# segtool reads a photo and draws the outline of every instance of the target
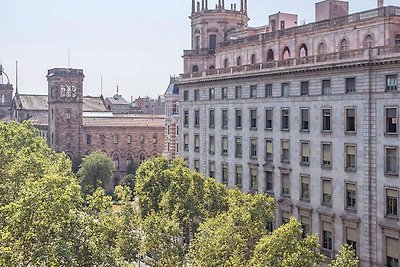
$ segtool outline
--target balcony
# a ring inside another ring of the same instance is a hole
[[[198,50],[184,50],[184,57],[198,56],[202,56],[211,55],[215,53],[215,50],[205,49],[200,49]]]

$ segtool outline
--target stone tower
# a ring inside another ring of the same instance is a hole
[[[63,151],[71,158],[77,157],[81,156],[82,121],[83,113],[83,81],[84,79],[83,70],[79,69],[74,69],[56,68],[48,71],[47,79],[48,81],[48,104],[49,112],[48,116],[49,134],[49,146],[56,151]]]
[[[13,87],[10,83],[9,79],[7,75],[3,70],[3,68],[1,64],[0,66],[0,120],[10,115],[10,111],[13,95]],[[4,83],[4,76],[7,80],[7,83]]]
[[[237,7],[237,4],[230,4],[230,8],[225,8],[225,0],[218,0],[218,4],[215,5],[215,8],[209,9],[208,4],[208,0],[201,0],[201,3],[194,0],[192,0],[192,12],[190,17],[191,21],[191,50],[184,51],[184,73],[197,73],[205,70],[214,69],[216,68],[215,50],[218,49],[220,43],[228,40],[229,33],[247,27],[249,19],[247,15],[247,0],[240,0],[240,7]]]

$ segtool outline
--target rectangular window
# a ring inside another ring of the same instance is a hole
[[[357,149],[356,145],[345,145],[345,155],[346,153],[345,160],[345,169],[348,170],[352,171],[356,170],[357,164],[356,157],[356,153]]]
[[[211,50],[215,50],[217,45],[217,38],[216,34],[210,34],[209,37],[209,49]]]
[[[250,98],[257,98],[257,85],[251,85],[250,88]]]
[[[209,164],[209,177],[214,178],[215,178],[215,163],[214,161],[210,161]]]
[[[357,229],[352,228],[348,227],[346,227],[346,243],[352,247],[355,252],[357,251],[357,238],[358,234]]]
[[[235,112],[235,127],[237,128],[241,128],[242,126],[242,110],[240,109],[236,109]]]
[[[257,127],[257,110],[255,109],[251,109],[250,112],[250,128],[252,129],[256,129]]]
[[[356,130],[356,109],[354,108],[348,108],[345,110],[346,116],[346,132],[349,133],[354,133]]]
[[[199,152],[200,150],[200,136],[197,134],[195,134],[194,137],[195,142],[193,143],[195,143],[194,150],[195,152]]]
[[[322,122],[322,131],[331,131],[331,109],[329,108],[324,108],[326,109],[322,109],[322,113],[323,117]]]
[[[310,177],[307,175],[301,175],[301,196],[300,194],[301,200],[308,201],[310,200]]]
[[[309,108],[301,108],[301,131],[309,131],[309,123],[310,119]]]
[[[209,112],[209,128],[214,128],[215,126],[215,111],[214,109],[210,109]]]
[[[255,190],[257,190],[258,186],[258,171],[256,166],[250,166],[250,189]]]
[[[209,91],[209,100],[211,100],[215,99],[215,89],[214,88],[210,88]]]
[[[398,133],[397,126],[397,108],[393,107],[389,108],[386,108],[385,112],[386,118],[386,133],[389,134],[396,134]]]
[[[286,97],[290,96],[290,90],[289,83],[282,83],[282,89],[281,96]]]
[[[397,91],[397,83],[398,85],[397,75],[387,75],[386,78],[386,91]]]
[[[189,112],[190,111],[186,110],[184,112],[184,127],[188,127],[189,125]]]
[[[240,137],[236,137],[235,140],[235,156],[237,157],[241,157],[242,155],[242,138]]]
[[[184,134],[184,151],[188,151],[189,149],[189,136],[188,134]]]
[[[241,99],[242,97],[242,87],[240,86],[236,86],[235,89],[235,98],[237,99]]]
[[[189,99],[189,93],[186,89],[184,92],[183,90],[183,99],[184,101],[188,101]]]
[[[281,113],[281,129],[284,130],[289,130],[289,108],[282,108]]]
[[[215,137],[212,135],[210,135],[209,138],[209,152],[210,154],[214,154],[215,152]]]
[[[386,188],[386,216],[396,218],[398,218],[398,190],[394,189]]]
[[[228,163],[222,163],[222,183],[227,185],[228,183]]]
[[[195,110],[194,126],[195,127],[199,127],[200,123],[200,112],[199,110]]]
[[[351,209],[355,210],[357,208],[356,205],[356,189],[357,185],[353,183],[346,183],[346,207],[347,209]]]
[[[309,165],[310,163],[310,153],[309,142],[307,141],[301,141],[300,146],[301,144],[301,149],[300,154],[301,152],[300,164],[303,165]]]
[[[197,159],[195,159],[194,162],[194,167],[195,171],[199,172],[200,170],[200,161]]]
[[[323,80],[322,83],[322,95],[330,95],[331,93],[331,81],[329,80]]]
[[[332,223],[326,222],[322,222],[322,235],[323,243],[322,245],[323,249],[330,251],[332,250],[332,236],[333,230]]]
[[[400,252],[399,247],[400,246],[399,239],[389,238],[391,237],[386,237],[386,266],[389,267],[399,267],[400,256]]]
[[[284,163],[290,163],[290,154],[289,150],[290,146],[289,140],[282,140],[281,143],[281,162]]]
[[[228,128],[228,111],[227,109],[223,109],[222,112],[222,128]]]
[[[242,186],[242,166],[240,165],[236,165],[235,168],[235,183],[237,187],[241,188]]]
[[[221,90],[221,98],[223,99],[227,99],[227,87],[223,87]]]
[[[265,160],[268,161],[272,162],[273,160],[273,140],[271,139],[266,139],[265,148]]]
[[[227,155],[228,153],[228,138],[227,136],[223,136],[222,139],[222,155]]]
[[[282,225],[285,224],[287,224],[290,220],[291,214],[288,212],[282,212]]]
[[[287,174],[282,173],[281,176],[281,195],[286,197],[290,197],[290,182],[289,175]]]
[[[332,157],[331,144],[329,143],[322,143],[322,164],[321,162],[322,167],[329,167],[329,169],[332,165]]]
[[[197,89],[195,90],[194,91],[194,101],[198,101],[200,99],[199,96],[199,90]]]
[[[322,205],[331,205],[332,203],[332,184],[331,180],[327,179],[322,179]]]
[[[305,82],[301,82],[301,93],[300,91],[301,96],[309,95],[309,82],[307,81],[303,81]]]
[[[356,91],[356,78],[352,77],[354,78],[346,78],[346,92],[347,94],[351,93],[355,93]]]
[[[265,129],[270,130],[274,129],[273,128],[273,110],[271,109],[266,109],[266,122],[265,120],[266,126],[265,124]]]
[[[389,175],[398,175],[398,148],[396,147],[385,147],[385,173]]]
[[[304,238],[309,234],[311,233],[311,218],[307,216],[300,216],[300,220],[302,228],[302,238]]]
[[[265,97],[272,97],[272,84],[266,84],[265,87]]]
[[[273,173],[270,171],[265,171],[265,180],[266,192],[271,193],[273,193]]]
[[[257,157],[257,138],[251,138],[250,141],[250,158],[252,159],[256,159]]]

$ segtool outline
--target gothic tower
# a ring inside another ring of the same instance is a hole
[[[0,65],[0,120],[10,115],[10,110],[12,102],[13,92],[13,87],[10,83],[9,79],[7,75],[4,71],[2,65]],[[7,83],[4,83],[4,75],[7,80]]]
[[[81,135],[83,119],[83,81],[84,79],[83,70],[79,69],[72,69],[56,68],[48,71],[47,79],[48,81],[48,108],[49,112],[48,116],[49,134],[49,146],[56,151],[63,151],[71,158],[77,157],[81,156]]]

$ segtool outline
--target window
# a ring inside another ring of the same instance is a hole
[[[265,148],[265,160],[268,161],[272,162],[273,160],[273,140],[271,139],[266,139]]]
[[[228,153],[228,138],[227,136],[223,136],[221,140],[222,151],[222,155],[227,155]]]
[[[326,250],[331,251],[332,249],[332,240],[333,230],[332,223],[323,221],[322,224],[322,242],[323,240],[322,248]]]
[[[331,205],[332,203],[332,184],[331,180],[327,179],[322,179],[322,205]]]
[[[348,50],[349,49],[348,45],[348,41],[346,39],[342,39],[342,41],[340,43],[340,52],[343,52]]]
[[[214,161],[210,161],[209,164],[209,177],[214,178],[215,178],[215,163]]]
[[[119,156],[118,155],[114,155],[113,160],[114,166],[116,170],[119,170]]]
[[[265,87],[265,97],[272,97],[272,84],[266,84]]]
[[[356,109],[354,108],[348,108],[345,110],[346,118],[346,133],[354,133],[356,130]]]
[[[266,192],[271,193],[273,193],[273,173],[270,171],[265,171],[265,180]]]
[[[365,37],[365,45],[364,43],[365,48],[372,48],[374,45],[373,37],[369,34]]]
[[[235,112],[235,127],[237,128],[241,128],[242,126],[242,110],[240,109],[236,109]]]
[[[192,68],[192,73],[198,73],[199,69],[197,65],[194,65]]]
[[[222,183],[224,184],[228,184],[228,163],[222,163]]]
[[[71,134],[67,134],[66,137],[66,144],[67,148],[70,148],[72,143],[72,135]]]
[[[200,123],[200,112],[199,110],[195,110],[194,115],[195,115],[194,118],[194,127],[199,127]]]
[[[237,63],[236,61],[237,65],[237,66],[241,66],[242,62],[242,60],[240,56],[238,57],[237,58]]]
[[[397,85],[398,81],[397,79],[397,75],[387,75],[386,78],[386,91],[397,91]]]
[[[323,117],[322,122],[322,131],[331,131],[331,109],[327,108],[323,109],[322,108],[322,113]]]
[[[235,137],[235,156],[237,157],[241,157],[242,155],[242,138],[240,137]]]
[[[91,135],[86,135],[86,144],[90,145],[91,143]]]
[[[301,188],[300,196],[301,200],[309,201],[310,199],[310,177],[307,175],[302,175],[300,176],[301,182]]]
[[[318,47],[318,55],[322,55],[326,54],[326,49],[327,51],[325,43],[320,43]]]
[[[194,101],[198,101],[200,99],[199,94],[199,90],[197,89],[195,90],[194,91]]]
[[[256,159],[257,157],[257,138],[251,138],[250,141],[250,158],[252,159]]]
[[[266,230],[271,233],[271,231],[272,233],[274,229],[274,225],[272,220],[267,220],[266,225]]]
[[[352,171],[356,170],[357,165],[356,158],[356,153],[357,149],[356,145],[350,145],[346,144],[345,147],[345,155],[346,153],[345,160],[345,169],[348,170]]]
[[[395,38],[395,44],[396,52],[399,52],[400,50],[400,34],[397,34]]]
[[[274,59],[274,53],[272,49],[269,49],[267,56],[267,61],[273,61]]]
[[[281,121],[282,125],[281,123],[281,129],[284,130],[289,130],[289,108],[282,108],[281,113],[282,117]]]
[[[282,173],[281,176],[281,195],[285,197],[290,197],[290,182],[289,175],[287,174]]]
[[[256,166],[250,166],[250,189],[255,190],[257,190],[258,186],[258,180],[257,182],[258,176],[258,171]]]
[[[250,98],[257,98],[257,85],[251,85],[250,88]]]
[[[200,136],[197,134],[195,134],[194,137],[194,150],[195,152],[199,152],[200,150]]]
[[[101,134],[100,137],[101,144],[105,144],[105,140],[106,138],[104,134]]]
[[[189,149],[189,136],[188,134],[184,134],[184,151],[188,151]]]
[[[194,162],[194,167],[195,171],[199,172],[200,170],[200,163],[199,159],[195,159]]]
[[[301,126],[300,130],[303,131],[309,131],[309,122],[310,118],[309,113],[309,108],[302,108],[300,109],[301,113]]]
[[[198,50],[200,49],[200,37],[198,34],[195,38],[195,49]]]
[[[113,142],[114,144],[118,144],[118,140],[119,138],[118,134],[114,134],[113,138]]]
[[[386,216],[391,217],[398,218],[398,189],[386,188]]]
[[[305,81],[301,82],[301,88],[300,92],[301,96],[309,95],[309,83],[308,81]]]
[[[209,138],[209,152],[210,154],[214,154],[215,152],[215,137],[212,135],[210,135]]]
[[[228,111],[227,109],[223,109],[222,112],[222,128],[228,128]]]
[[[240,165],[236,165],[235,168],[235,181],[236,187],[237,185],[240,189],[242,186],[242,166]]]
[[[184,112],[184,127],[188,127],[189,125],[189,112],[190,111],[186,110]]]
[[[183,90],[183,99],[184,101],[188,101],[189,99],[189,93],[186,89],[184,92]]]
[[[396,134],[398,133],[397,124],[397,108],[393,107],[389,107],[391,108],[386,108],[385,112],[386,114],[386,133],[389,134]]]
[[[229,64],[229,62],[227,58],[224,60],[224,68],[228,68]]]
[[[289,140],[282,140],[281,143],[281,162],[284,163],[290,163],[290,156],[289,149],[290,143],[289,145]]]
[[[132,143],[132,135],[128,135],[128,138],[127,143],[130,144]],[[168,132],[169,130],[169,124],[168,126]]]
[[[250,128],[252,129],[256,129],[257,127],[257,110],[255,109],[251,109],[250,112]]]
[[[69,108],[66,112],[66,117],[67,121],[70,121],[71,119],[71,113],[72,113],[70,109]]]
[[[290,220],[291,214],[288,212],[282,212],[282,225],[288,223]]]
[[[256,64],[256,55],[254,54],[252,54],[251,59],[251,64]]]
[[[299,52],[299,56],[300,58],[303,57],[307,57],[307,48],[305,44],[303,43],[300,48]]]
[[[352,228],[350,227],[346,227],[345,231],[346,235],[346,243],[352,247],[355,252],[357,251],[357,235],[358,237],[357,229]]]
[[[329,80],[323,80],[322,83],[322,95],[330,95],[331,93],[331,81]]]
[[[329,143],[322,143],[322,164],[321,162],[322,167],[325,167],[330,168],[332,165],[332,157],[331,144]]]
[[[398,175],[398,148],[396,147],[385,147],[385,174],[392,175]]]
[[[287,97],[291,94],[290,93],[289,83],[282,83],[282,89],[281,96],[286,97]]]
[[[307,141],[301,141],[300,146],[301,144],[301,155],[300,164],[303,165],[309,165],[310,161],[310,155],[309,142]]]
[[[399,243],[399,239],[392,238],[388,237],[386,237],[386,266],[389,267],[399,267],[400,256],[400,252],[398,248],[399,248],[400,244]]]
[[[265,125],[265,129],[270,130],[272,130],[273,126],[273,110],[271,109],[266,109],[266,114],[265,119],[266,117]]]
[[[283,52],[282,56],[284,60],[289,59],[290,59],[290,51],[288,47],[285,47]]]
[[[242,97],[242,87],[240,86],[236,86],[235,89],[235,98],[237,99],[241,99]]]
[[[221,99],[227,99],[227,87],[223,87],[221,90]]]
[[[214,109],[210,109],[209,112],[209,128],[214,128],[215,126],[215,111]]]
[[[356,79],[354,78],[346,78],[346,91],[347,95],[349,93],[355,93],[356,91]]]
[[[346,186],[346,208],[349,209],[356,209],[356,187],[357,187],[355,183],[346,183],[345,188]]]
[[[302,228],[302,238],[304,238],[309,234],[311,233],[311,218],[307,216],[300,216],[300,220]]]
[[[211,50],[215,50],[216,48],[217,42],[217,38],[216,34],[210,34],[209,37],[209,49]]]
[[[210,88],[209,91],[209,100],[211,100],[215,99],[215,89],[214,88]]]

